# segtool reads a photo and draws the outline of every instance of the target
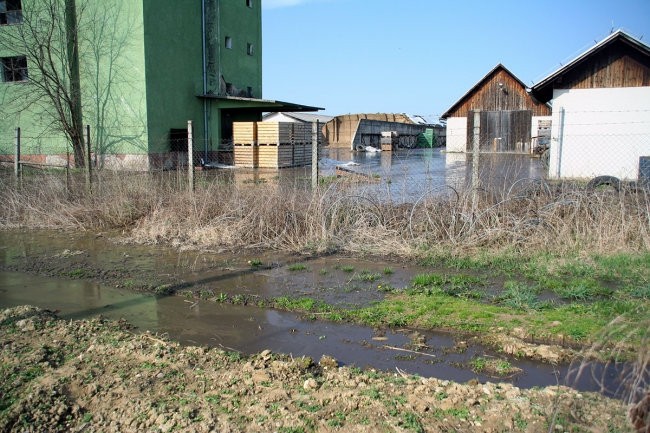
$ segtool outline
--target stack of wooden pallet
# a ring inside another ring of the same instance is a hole
[[[234,161],[235,166],[250,168],[256,168],[258,165],[258,154],[257,137],[258,131],[256,122],[233,122]]]
[[[233,127],[235,166],[258,168],[283,168],[307,165],[311,163],[312,153],[311,130],[311,124],[305,124],[281,122],[234,122]]]

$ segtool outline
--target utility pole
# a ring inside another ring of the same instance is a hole
[[[75,0],[65,0],[65,21],[69,83],[69,87],[71,98],[71,119],[73,131],[73,144],[74,149],[78,150],[82,153],[75,156],[75,162],[83,164],[87,163],[87,158],[84,158],[84,154],[88,150],[84,150],[81,95],[80,72],[78,42],[77,19]]]

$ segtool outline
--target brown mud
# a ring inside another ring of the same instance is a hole
[[[295,358],[266,351],[248,357],[214,348],[192,346],[186,347],[151,334],[135,334],[126,323],[96,319],[79,321],[61,320],[51,313],[31,307],[18,307],[0,311],[0,431],[13,432],[285,432],[497,432],[630,431],[622,403],[594,393],[583,393],[561,386],[524,390],[505,384],[471,382],[463,384],[437,379],[337,366],[336,361],[325,357],[317,362],[308,358]]]

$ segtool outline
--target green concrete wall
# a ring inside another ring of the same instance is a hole
[[[197,96],[203,93],[202,9],[200,1],[180,3],[176,0],[78,0],[79,10],[84,10],[79,27],[83,122],[91,126],[93,151],[98,148],[100,154],[132,154],[163,153],[169,151],[169,133],[171,129],[185,129],[189,119],[194,123],[195,149],[204,150],[206,141],[210,143],[208,150],[216,149],[221,140],[221,101],[207,101],[209,142],[204,135],[204,101]],[[208,58],[213,60],[208,73],[219,74],[241,91],[251,86],[254,98],[262,98],[262,59],[261,0],[253,0],[253,7],[248,8],[246,0],[205,0],[210,17],[208,35],[216,40],[208,44]],[[20,101],[16,101],[17,90],[24,91],[26,83],[0,83],[0,155],[13,155],[14,128],[21,127],[23,132],[23,154],[64,154],[70,149],[62,133],[51,127],[53,118],[47,111],[35,106],[19,112]],[[218,80],[209,82],[213,94],[222,94]],[[233,49],[224,49],[226,34],[233,39]],[[30,79],[38,79],[35,67],[28,63]],[[0,38],[3,32],[15,30],[16,26],[0,26]],[[23,9],[27,10],[34,0],[23,0]],[[247,43],[253,44],[253,55],[247,55]],[[20,53],[0,52],[1,57]]]
[[[169,152],[168,138],[170,129],[186,129],[188,120],[193,120],[197,143],[203,140],[203,102],[196,96],[202,93],[202,47],[201,2],[197,1],[181,4],[176,0],[144,0],[144,35],[149,145],[149,152]]]
[[[245,90],[249,87],[253,88],[253,98],[262,98],[262,39],[261,16],[261,0],[252,0],[252,8],[247,7],[246,0],[221,0],[218,8],[221,41],[220,56],[220,71],[225,80],[239,89]],[[232,49],[225,48],[225,38],[228,36],[232,38]],[[253,44],[253,55],[247,55],[247,43]]]
[[[147,94],[145,84],[143,5],[132,0],[84,0],[88,8],[83,12],[80,30],[82,41],[80,48],[81,57],[80,62],[82,73],[82,101],[84,122],[91,125],[92,137],[95,146],[100,146],[99,154],[146,154],[148,150]]]

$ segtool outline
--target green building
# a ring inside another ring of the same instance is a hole
[[[15,128],[21,129],[21,159],[44,163],[55,163],[73,159],[70,141],[62,132],[57,111],[48,98],[35,97],[42,89],[44,71],[40,65],[51,50],[65,66],[72,64],[70,34],[77,35],[82,124],[90,126],[92,160],[102,167],[143,170],[173,168],[187,160],[187,124],[192,120],[194,149],[206,160],[214,160],[231,139],[233,121],[260,120],[263,111],[312,111],[318,108],[262,99],[262,23],[261,0],[199,0],[188,2],[165,0],[75,0],[75,29],[71,34],[69,22],[51,25],[55,32],[67,36],[52,40],[37,49],[29,41],[43,32],[43,17],[53,16],[62,23],[70,15],[69,0],[0,0],[0,59],[2,63],[0,90],[0,161],[11,161],[13,157]],[[65,86],[74,80],[62,74]],[[38,8],[51,8],[55,13],[44,13]],[[14,42],[23,38],[25,46]]]

